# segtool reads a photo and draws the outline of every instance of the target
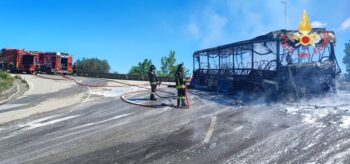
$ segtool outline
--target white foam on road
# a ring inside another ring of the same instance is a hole
[[[92,95],[97,95],[107,97],[118,97],[124,94],[129,92],[140,91],[146,90],[145,88],[141,88],[134,86],[130,87],[114,87],[116,88],[109,87],[101,89],[99,88],[92,89],[91,92]]]
[[[10,130],[14,131],[10,133],[6,136],[2,136],[0,139],[0,140],[8,138],[10,138],[19,134],[27,130],[28,130],[32,129],[36,127],[41,127],[38,125],[42,125],[44,123],[40,123],[49,120],[58,116],[60,115],[51,115],[53,116],[49,116],[34,120],[31,121],[26,123],[17,125],[18,126],[8,128],[2,130]]]
[[[350,118],[349,114],[350,104],[350,91],[338,91],[338,93],[333,95],[327,95],[321,98],[314,98],[310,100],[306,100],[301,102],[281,105],[281,109],[285,111],[286,113],[294,115],[300,116],[302,123],[316,126],[325,124],[323,122],[326,117],[331,117],[333,118],[332,122],[340,129],[350,128]]]
[[[349,128],[350,126],[350,116],[343,116],[341,119],[340,127],[343,128]]]

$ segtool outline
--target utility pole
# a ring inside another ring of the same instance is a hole
[[[286,0],[282,0],[281,3],[284,4],[285,8],[285,12],[284,15],[285,13],[284,27],[286,30],[286,24],[287,10],[287,1]]]

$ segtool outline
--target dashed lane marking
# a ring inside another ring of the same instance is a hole
[[[207,143],[209,142],[212,135],[214,131],[215,126],[216,124],[217,116],[213,116],[211,120],[210,126],[203,141],[203,143]]]
[[[53,124],[64,121],[80,116],[81,115],[72,115],[74,116],[69,116],[53,120],[45,122],[42,121],[31,123],[26,124],[27,128],[25,129],[29,129],[28,130],[44,126]],[[56,116],[51,116],[54,117]]]
[[[127,113],[129,114],[124,114],[120,115],[104,120],[96,122],[90,123],[75,127],[68,129],[69,130],[73,129],[77,129],[90,126],[92,125],[104,123],[109,121],[121,118],[134,114],[135,113]]]
[[[0,106],[0,111],[5,110],[6,110],[19,107],[26,105],[28,104],[4,104]]]

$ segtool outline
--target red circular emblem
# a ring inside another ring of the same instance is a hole
[[[302,43],[307,44],[309,43],[310,39],[309,37],[305,36],[304,35],[301,39]]]

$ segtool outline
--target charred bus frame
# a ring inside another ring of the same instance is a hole
[[[290,36],[297,31],[278,30],[258,37],[253,39],[197,51],[193,55],[193,78],[190,86],[198,88],[203,88],[216,91],[236,93],[241,90],[248,91],[269,91],[273,94],[282,93],[293,93],[297,95],[302,95],[319,93],[331,90],[335,85],[334,81],[336,76],[340,71],[334,51],[335,40],[328,40],[323,37],[324,35],[334,36],[334,32],[326,30],[322,28],[312,29],[312,31],[322,36],[322,40],[313,46],[298,45],[294,39]]]

